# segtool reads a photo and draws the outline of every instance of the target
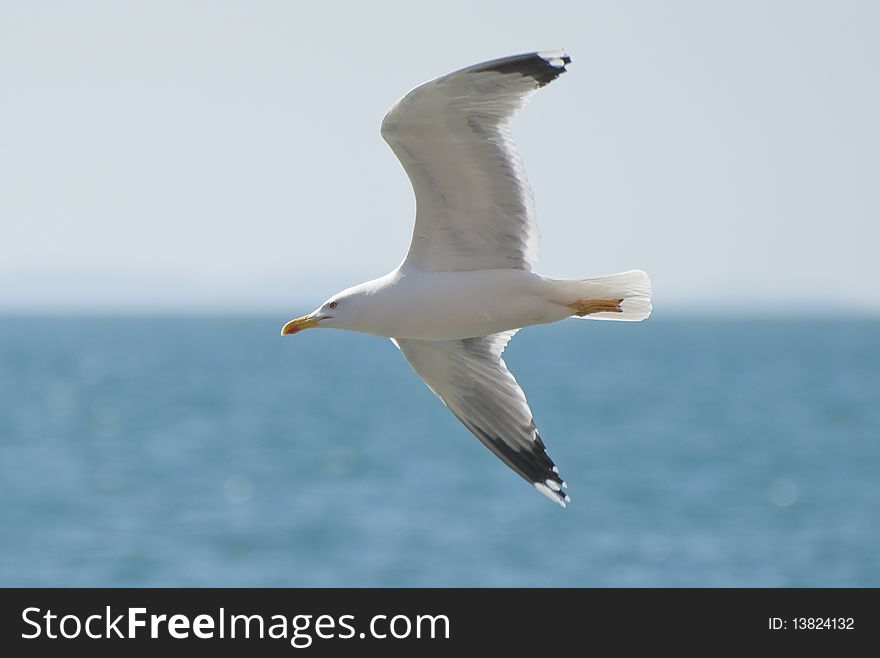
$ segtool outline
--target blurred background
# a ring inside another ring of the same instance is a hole
[[[880,92],[877,85],[879,8],[870,2],[590,2],[544,11],[526,2],[318,4],[276,2],[0,3],[0,586],[880,586],[880,291],[880,228]],[[567,75],[535,96],[513,127],[535,192],[542,235],[541,274],[586,277],[638,267],[650,272],[655,288],[655,316],[640,324],[571,321],[526,329],[512,342],[505,357],[527,393],[549,452],[569,484],[572,504],[562,512],[501,464],[434,399],[387,340],[326,330],[280,339],[279,327],[343,287],[387,272],[401,260],[409,243],[414,204],[408,180],[377,132],[383,114],[407,89],[438,75],[494,56],[566,47],[575,61]]]

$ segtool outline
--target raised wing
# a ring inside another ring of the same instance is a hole
[[[405,263],[432,271],[460,271],[486,269],[532,269],[537,257],[537,227],[532,193],[509,129],[509,123],[533,93],[563,73],[570,59],[562,50],[520,55],[486,62],[457,71],[417,87],[392,107],[383,120],[381,133],[406,170],[416,195],[417,211],[412,242]]]
[[[392,339],[416,373],[422,378],[430,389],[467,428],[500,459],[549,498],[563,507],[569,499],[562,490],[565,486],[539,435],[524,394],[502,359],[503,350],[516,331],[511,331],[482,337],[449,341],[432,341],[408,339]]]

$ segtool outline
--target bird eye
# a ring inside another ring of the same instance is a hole
[[[334,309],[337,308],[337,302],[335,301],[331,301],[328,306],[330,309]]]

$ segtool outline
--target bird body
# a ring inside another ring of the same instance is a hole
[[[390,338],[427,386],[486,447],[546,496],[563,507],[570,500],[563,490],[566,486],[545,449],[524,394],[501,356],[508,342],[521,327],[554,322],[572,316],[598,319],[643,320],[651,313],[651,288],[647,275],[639,270],[585,279],[554,279],[533,272],[537,251],[537,230],[534,202],[508,124],[533,93],[562,74],[571,60],[562,50],[512,56],[471,66],[420,85],[395,104],[383,120],[381,133],[402,164],[414,188],[418,208],[410,250],[401,265],[389,274],[336,293],[311,313],[288,322],[281,331],[284,336],[312,327],[336,327]]]
[[[532,325],[556,322],[573,315],[572,304],[585,299],[619,299],[622,294],[632,297],[634,285],[612,288],[604,279],[571,280],[550,278],[520,269],[500,269],[459,272],[432,272],[413,267],[401,267],[382,277],[362,283],[339,293],[329,300],[345,311],[327,315],[321,326],[344,329],[391,338],[410,338],[422,340],[447,340],[469,338],[498,333]],[[610,319],[628,319],[623,308],[619,311],[604,311]],[[619,277],[641,281],[640,273],[625,273]],[[449,314],[449,300],[454,300],[456,314]]]

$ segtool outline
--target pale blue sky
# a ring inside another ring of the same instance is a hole
[[[408,89],[439,74],[486,59],[538,49],[567,48],[575,60],[568,74],[533,98],[514,128],[535,193],[542,235],[539,272],[559,276],[585,276],[642,267],[655,281],[655,310],[800,309],[823,315],[841,307],[880,313],[880,127],[880,4],[871,2],[736,1],[537,3],[533,2],[370,3],[226,2],[0,2],[0,306],[1,310],[168,311],[181,310],[296,312],[348,284],[385,273],[399,263],[409,243],[414,203],[406,176],[377,132],[383,113]]]

